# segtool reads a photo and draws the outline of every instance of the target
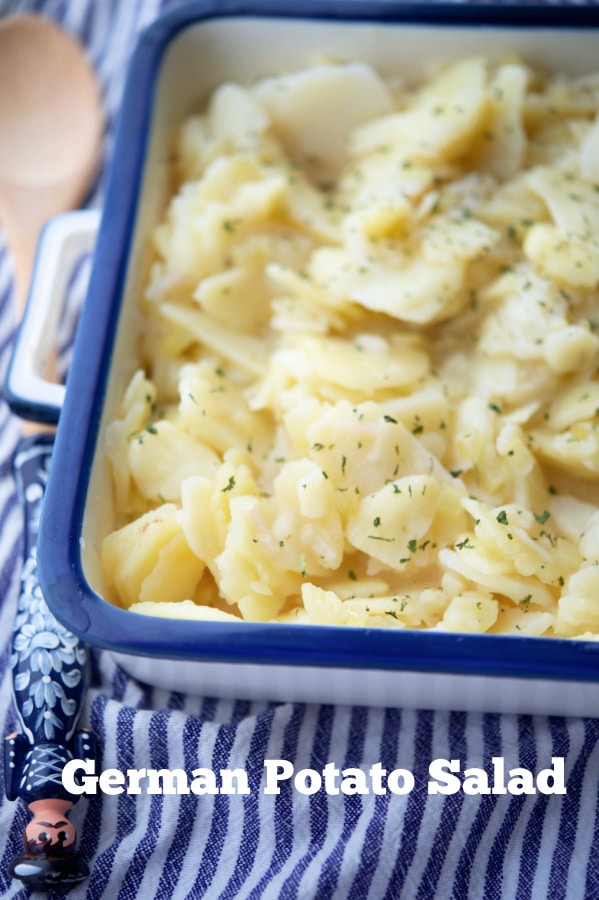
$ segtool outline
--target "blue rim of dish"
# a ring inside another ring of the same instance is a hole
[[[80,555],[80,537],[88,484],[117,322],[140,186],[158,67],[168,44],[184,27],[211,19],[246,16],[284,19],[477,27],[599,28],[599,7],[551,6],[363,3],[352,0],[305,0],[299,12],[295,4],[284,0],[218,0],[182,4],[166,12],[143,33],[130,64],[113,155],[119,164],[111,167],[87,301],[80,321],[64,408],[61,414],[40,527],[38,548],[40,583],[55,616],[88,643],[128,654],[184,660],[375,669],[567,680],[599,681],[599,641],[517,636],[456,634],[431,630],[402,630],[295,624],[198,622],[140,616],[107,603],[91,589],[83,573]]]

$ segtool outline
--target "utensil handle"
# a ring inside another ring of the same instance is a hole
[[[99,210],[79,210],[54,217],[44,227],[41,234],[25,309],[13,348],[4,389],[4,396],[12,411],[24,419],[49,424],[57,424],[64,398],[65,386],[49,380],[44,375],[50,355],[55,345],[60,315],[75,262],[93,249],[101,216]]]
[[[87,865],[75,849],[76,832],[67,815],[79,796],[70,795],[62,783],[62,770],[72,757],[96,759],[96,742],[93,733],[86,730],[76,730],[86,686],[88,655],[84,644],[56,620],[45,602],[37,577],[37,539],[40,515],[53,444],[52,435],[42,434],[20,441],[13,467],[25,518],[25,559],[14,626],[11,658],[14,702],[20,729],[5,739],[5,777],[6,793],[9,799],[20,798],[28,807],[33,817],[26,827],[24,838],[24,852],[13,859],[9,872],[33,890],[47,890],[52,887],[67,887],[84,879],[89,873]]]
[[[24,514],[24,561],[21,578],[21,587],[14,626],[11,659],[15,704],[22,730],[31,743],[54,741],[67,744],[73,736],[86,684],[87,649],[81,640],[59,623],[47,606],[37,577],[37,540],[42,502],[50,464],[53,442],[50,435],[42,434],[20,441],[14,460],[15,479]]]

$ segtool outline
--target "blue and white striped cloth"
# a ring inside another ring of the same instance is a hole
[[[106,652],[94,652],[92,685],[82,717],[97,733],[102,751],[101,768],[210,769],[244,769],[248,775],[250,794],[97,796],[78,804],[73,815],[80,829],[80,846],[92,869],[90,879],[70,892],[69,897],[109,900],[139,898],[270,898],[456,900],[599,898],[599,720],[239,702],[172,694],[140,685],[125,675]],[[98,73],[109,119],[105,156],[110,156],[112,127],[122,91],[125,67],[138,34],[168,3],[151,0],[0,0],[0,16],[34,10],[57,20],[79,37]],[[12,456],[21,431],[21,424],[0,404],[0,720],[6,735],[14,729],[8,664],[10,636],[19,584],[22,547],[22,521],[12,473]],[[518,765],[535,772],[551,764],[552,756],[565,758],[566,795],[428,795],[428,763],[439,758],[459,759],[463,767],[490,768],[493,756],[504,757],[507,770]],[[415,775],[415,788],[407,794],[302,794],[287,781],[276,796],[263,792],[264,759],[285,759],[297,769],[382,765],[385,769],[406,768]],[[0,864],[0,896],[25,898],[28,891],[7,876],[8,865],[19,846],[27,813],[19,802],[6,802],[2,786],[0,830],[6,841]],[[11,266],[0,236],[0,379],[4,376],[14,330]],[[103,185],[101,180],[90,203],[100,205]]]

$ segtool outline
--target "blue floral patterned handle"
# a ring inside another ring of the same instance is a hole
[[[41,507],[51,458],[52,435],[42,434],[22,441],[15,456],[15,476],[25,515],[24,564],[13,634],[11,663],[15,706],[20,730],[5,739],[5,774],[6,792],[9,799],[21,798],[34,816],[25,829],[24,851],[11,862],[10,873],[34,890],[47,890],[53,887],[64,888],[77,883],[89,875],[86,863],[75,850],[76,833],[67,815],[78,797],[70,794],[62,785],[62,770],[71,758],[96,758],[96,741],[92,731],[76,729],[86,685],[87,649],[83,643],[56,620],[45,602],[37,577],[37,539]]]

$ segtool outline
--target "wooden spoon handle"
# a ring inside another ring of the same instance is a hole
[[[0,214],[14,263],[16,306],[20,317],[26,301],[40,228],[47,219],[78,206],[87,192],[100,157],[103,116],[96,78],[78,43],[70,35],[46,18],[33,15],[7,17],[0,26]],[[14,858],[9,873],[34,890],[67,887],[88,876],[88,867],[74,850],[76,834],[72,823],[65,817],[76,799],[65,792],[60,775],[71,754],[85,751],[94,741],[73,737],[85,684],[86,649],[77,637],[61,627],[47,607],[37,580],[35,542],[47,467],[30,472],[40,441],[49,459],[52,438],[39,435],[23,445],[16,458],[15,473],[26,512],[26,556],[14,629],[12,661],[15,704],[21,731],[7,737],[6,784],[9,797],[16,792],[27,805],[34,819],[25,828],[25,852]],[[60,812],[61,829],[52,829]]]
[[[10,865],[10,874],[35,891],[66,888],[86,878],[89,873],[87,864],[75,850],[76,832],[67,816],[78,797],[69,794],[62,785],[61,770],[71,758],[94,758],[96,754],[96,737],[87,730],[76,731],[87,681],[88,652],[84,644],[56,620],[46,604],[37,577],[36,547],[39,516],[52,448],[52,440],[48,435],[22,441],[15,458],[15,476],[25,515],[25,558],[12,642],[13,694],[20,730],[5,738],[5,788],[8,799],[19,798],[28,806],[33,818],[26,828],[26,851],[16,856]],[[47,823],[64,819],[61,830],[48,828]],[[38,847],[40,833],[46,833],[46,842]]]

